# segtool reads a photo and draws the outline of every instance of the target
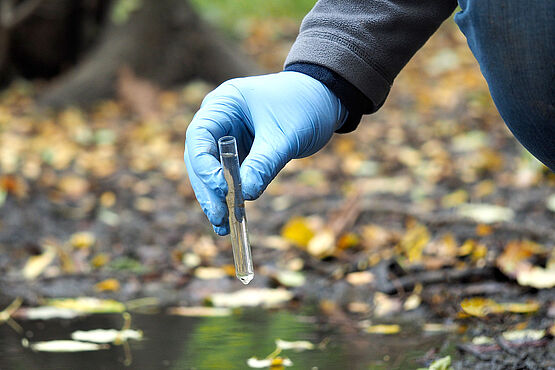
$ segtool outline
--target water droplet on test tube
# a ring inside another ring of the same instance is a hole
[[[254,274],[251,251],[247,231],[247,225],[244,202],[242,191],[236,140],[233,136],[223,136],[218,142],[221,162],[224,174],[228,187],[228,192],[226,198],[229,214],[230,235],[234,260],[236,275],[241,282],[246,285],[254,278]]]

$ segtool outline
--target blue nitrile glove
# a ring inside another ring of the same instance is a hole
[[[287,72],[229,80],[207,95],[187,130],[184,159],[195,195],[217,234],[226,235],[229,231],[225,198],[227,187],[220,164],[217,142],[220,137],[230,135],[236,137],[241,165],[240,169],[243,195],[248,201],[258,198],[270,182],[290,159],[306,157],[318,151],[329,141],[334,131],[342,125],[347,115],[346,109],[335,95],[319,81],[301,72]]]

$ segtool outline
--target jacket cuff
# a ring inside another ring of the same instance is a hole
[[[381,68],[370,63],[367,58],[362,57],[365,53],[355,45],[334,34],[322,31],[312,31],[301,32],[291,49],[285,62],[285,67],[298,63],[305,63],[323,66],[339,75],[363,93],[372,103],[372,109],[370,113],[377,111],[383,104],[390,90],[392,81],[385,76]]]
[[[375,110],[372,101],[365,96],[362,92],[345,79],[333,71],[321,65],[306,63],[294,63],[286,66],[285,71],[293,71],[305,74],[321,82],[340,99],[341,103],[348,109],[348,115],[342,126],[335,131],[338,133],[346,133],[355,130],[359,123],[363,114],[371,113]]]

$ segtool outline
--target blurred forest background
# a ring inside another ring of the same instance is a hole
[[[235,304],[213,298],[243,288],[234,275],[228,238],[217,238],[197,204],[182,159],[186,128],[206,93],[228,78],[280,70],[303,17],[315,2],[307,0],[234,1],[230,0],[0,0],[0,271],[0,304],[21,297],[27,306],[45,304],[44,298],[89,296],[126,301],[142,297],[155,297],[158,306],[247,306],[250,298],[231,297]],[[457,368],[520,365],[522,369],[554,366],[555,268],[555,175],[522,149],[499,118],[477,64],[453,20],[448,20],[399,75],[386,104],[378,113],[365,117],[355,133],[337,136],[317,155],[290,163],[260,199],[247,205],[256,276],[249,287],[260,290],[289,309],[310,304],[333,325],[352,335],[395,335],[404,329],[393,318],[409,313],[438,325],[435,329],[461,334]],[[443,351],[431,348],[421,362],[427,365]]]

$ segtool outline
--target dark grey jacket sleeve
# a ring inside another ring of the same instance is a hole
[[[383,104],[395,77],[419,48],[423,45],[445,19],[451,15],[458,3],[454,0],[320,0],[302,22],[300,32],[285,62],[285,66],[307,63],[324,67],[336,73],[362,92],[372,103],[371,111],[375,111]]]

